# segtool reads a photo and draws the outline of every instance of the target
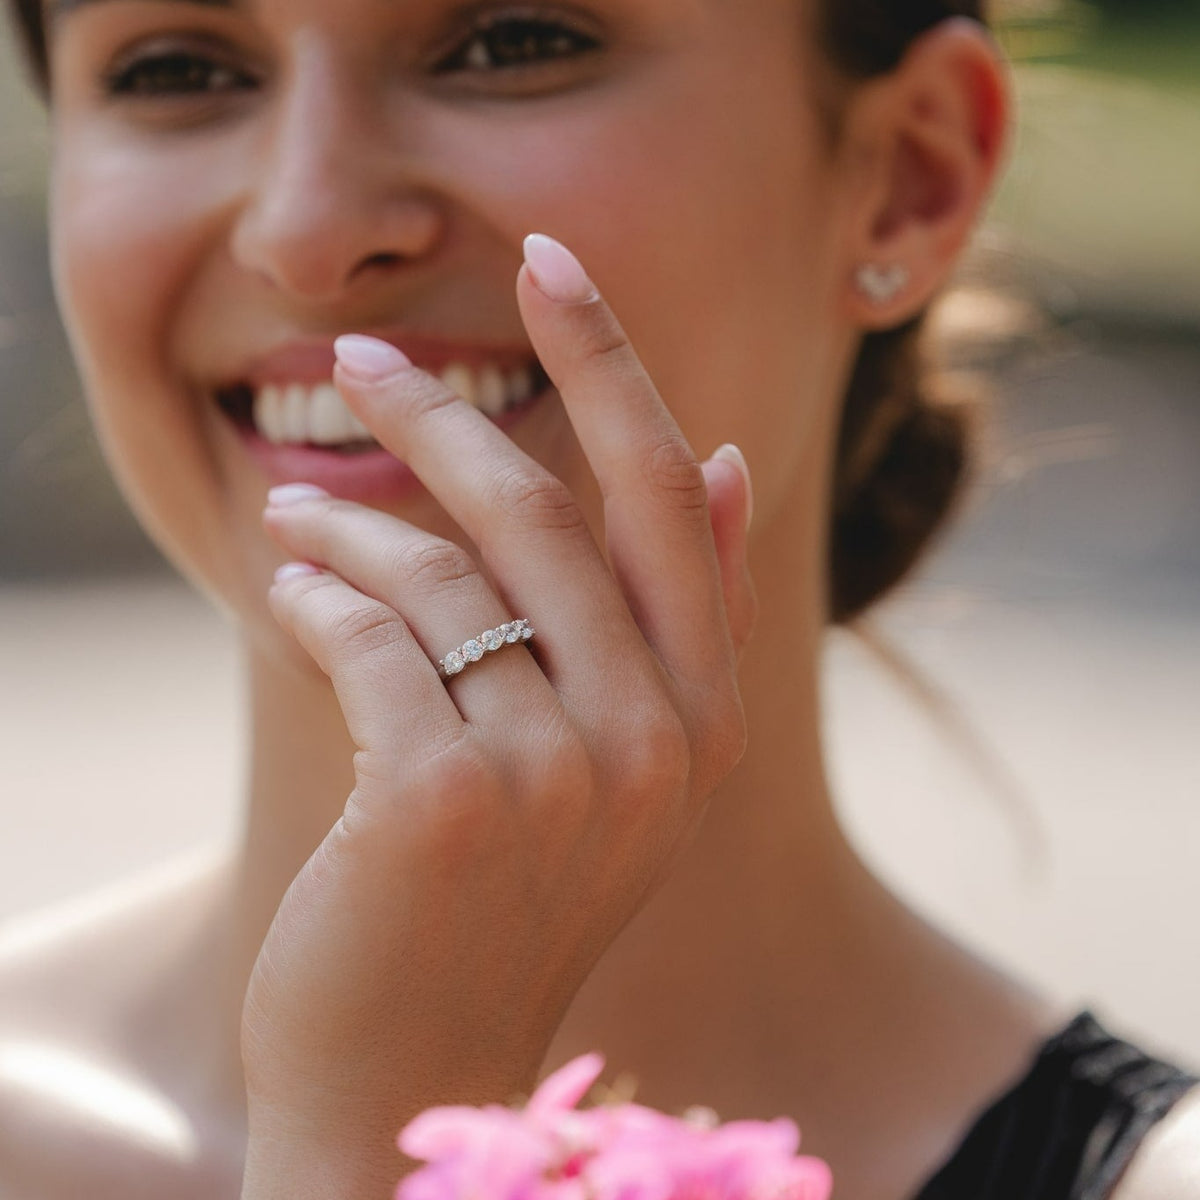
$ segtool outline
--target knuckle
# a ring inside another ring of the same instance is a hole
[[[421,589],[439,591],[474,578],[479,573],[476,564],[468,552],[454,543],[437,539],[429,539],[406,546],[396,554],[395,573]]]
[[[463,730],[461,734],[439,746],[428,749],[420,761],[405,762],[391,756],[360,749],[354,756],[354,768],[359,792],[379,792],[394,797],[402,793],[418,802],[423,798],[436,803],[470,797],[485,797],[493,792],[497,778],[495,770]]]
[[[312,594],[321,588],[326,581],[320,576],[288,578],[281,582],[275,582],[268,591],[267,596],[268,605],[277,618],[291,622],[302,619],[312,607]]]
[[[360,750],[354,757],[356,785],[347,805],[344,819],[357,828],[395,827],[409,844],[419,842],[441,861],[484,849],[503,813],[503,785],[499,772],[478,743],[464,731],[417,762],[401,762],[392,757]]]
[[[586,319],[581,330],[578,343],[582,360],[588,364],[620,369],[630,369],[633,365],[633,352],[626,335],[614,316],[599,301],[585,310]]]
[[[675,506],[707,514],[708,497],[707,488],[702,469],[693,451],[681,433],[673,431],[659,438],[650,448],[646,456],[644,473],[651,486],[670,495]]]
[[[394,646],[408,636],[406,629],[395,612],[383,603],[365,601],[338,609],[327,615],[323,632],[325,640],[354,657],[370,655]]]
[[[412,782],[413,795],[417,798],[422,827],[430,849],[443,861],[461,859],[477,852],[486,853],[488,844],[494,843],[498,825],[503,822],[506,810],[504,782],[497,767],[476,741],[464,739],[450,751],[428,760],[415,770]]]
[[[426,759],[415,771],[414,784],[419,792],[431,797],[436,797],[439,804],[444,801],[471,801],[491,799],[498,793],[500,781],[497,769],[476,742],[460,739],[454,746]]]
[[[419,375],[405,380],[405,404],[409,411],[419,419],[435,417],[446,409],[458,404],[465,403],[453,389],[434,376]]]
[[[493,480],[490,498],[490,509],[502,519],[514,519],[524,524],[559,530],[581,529],[584,524],[583,515],[568,488],[552,474],[520,465],[500,473]]]
[[[622,776],[626,781],[626,791],[635,802],[641,804],[658,804],[678,794],[687,781],[691,767],[691,751],[685,729],[674,709],[666,709],[638,723],[634,734],[627,738],[622,756]]]
[[[565,709],[557,705],[548,710],[527,712],[519,721],[520,752],[508,760],[517,781],[518,806],[536,815],[538,827],[549,842],[561,847],[567,845],[581,826],[586,823],[599,790],[599,776],[585,737]]]
[[[743,705],[735,688],[711,699],[700,722],[696,740],[696,772],[706,794],[738,765],[745,753],[748,741],[748,729]]]
[[[281,583],[277,582],[270,590],[270,594],[290,604],[304,604],[311,601],[314,596],[332,586],[336,586],[336,578],[323,570],[319,573],[285,578]]]

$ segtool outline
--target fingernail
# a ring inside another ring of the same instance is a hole
[[[291,562],[281,566],[274,572],[274,579],[277,584],[293,578],[309,577],[320,573],[320,569],[312,564],[300,562]]]
[[[582,303],[596,296],[596,288],[573,253],[560,243],[546,235],[534,233],[528,236],[524,243],[525,260],[535,283],[541,291],[551,299],[563,303]]]
[[[389,343],[380,339],[357,334],[346,334],[335,339],[334,348],[339,365],[351,375],[365,382],[377,382],[390,376],[411,365],[411,361],[403,352]]]
[[[330,496],[328,492],[319,486],[307,483],[290,483],[271,488],[268,492],[268,504],[273,507],[284,507],[308,499],[325,497]]]
[[[742,475],[745,487],[746,501],[746,529],[749,530],[752,521],[754,504],[753,491],[749,468],[743,453],[740,448],[730,442],[720,446],[713,454],[713,458],[722,460],[736,467]]]

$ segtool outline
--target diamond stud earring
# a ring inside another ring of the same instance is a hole
[[[867,264],[859,268],[856,277],[859,288],[874,304],[881,305],[890,302],[907,286],[910,276],[908,269],[902,264],[897,263],[885,268],[876,264]]]

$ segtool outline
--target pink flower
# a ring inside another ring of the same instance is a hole
[[[522,1112],[498,1106],[433,1108],[414,1119],[399,1136],[403,1152],[428,1164],[401,1183],[395,1200],[828,1200],[832,1182],[828,1168],[821,1160],[796,1155],[800,1133],[791,1120],[739,1121],[711,1128],[631,1103],[579,1111],[576,1107],[600,1074],[604,1059],[593,1053],[572,1061],[543,1081]]]

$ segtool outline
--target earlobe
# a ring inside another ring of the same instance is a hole
[[[873,147],[867,202],[861,207],[848,274],[852,317],[865,329],[889,328],[915,316],[948,280],[992,189],[1003,155],[1009,103],[1008,76],[994,43],[978,22],[950,19],[919,38],[893,73],[866,86],[859,118],[860,134]]]

